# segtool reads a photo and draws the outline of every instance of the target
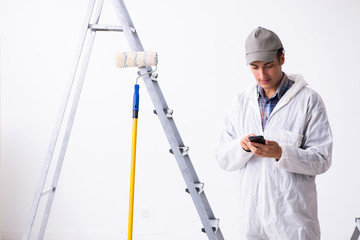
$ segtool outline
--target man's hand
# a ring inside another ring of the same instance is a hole
[[[280,159],[282,155],[282,149],[278,144],[277,142],[273,141],[266,140],[266,144],[262,144],[248,141],[247,146],[248,150],[249,148],[255,156],[273,158]]]
[[[241,140],[240,144],[243,149],[248,152],[249,152],[251,151],[249,147],[248,146],[249,141],[248,137],[251,136],[255,136],[255,134],[250,134],[248,135]]]

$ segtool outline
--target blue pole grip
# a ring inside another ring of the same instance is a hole
[[[134,85],[134,91],[135,89],[134,93],[133,98],[133,111],[139,111],[139,85],[137,84]]]

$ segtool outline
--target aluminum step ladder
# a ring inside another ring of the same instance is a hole
[[[28,240],[30,236],[38,209],[40,201],[43,196],[48,196],[38,236],[39,240],[43,239],[55,194],[70,135],[84,80],[91,53],[91,51],[95,37],[97,31],[115,31],[124,33],[131,51],[144,51],[143,47],[124,3],[123,0],[113,0],[115,11],[120,22],[120,26],[106,25],[99,24],[99,20],[104,0],[91,0],[87,11],[81,39],[76,56],[75,65],[73,71],[73,76],[68,82],[58,115],[44,162],[42,171],[29,216],[23,238],[23,240]],[[188,154],[188,147],[183,142],[172,117],[172,110],[169,109],[158,83],[156,74],[149,74],[152,70],[151,67],[140,67],[139,72],[143,79],[152,101],[155,108],[154,112],[158,116],[171,148],[170,151],[175,157],[186,184],[187,188],[186,190],[191,196],[203,225],[202,231],[206,233],[209,240],[223,240],[224,238],[219,227],[219,219],[215,218],[214,214],[207,199],[203,188],[204,184],[200,182]],[[44,189],[51,162],[54,157],[54,150],[57,145],[59,134],[63,124],[64,114],[69,111],[68,119],[58,155],[55,169],[50,189]],[[70,94],[75,91],[71,99]],[[71,108],[67,108],[70,102]]]
[[[356,218],[355,220],[356,224],[356,226],[352,236],[350,240],[358,240],[360,235],[360,218]]]

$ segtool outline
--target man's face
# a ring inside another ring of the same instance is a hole
[[[282,64],[283,66],[285,60],[284,53],[283,53],[280,58],[280,63],[276,57],[275,60],[271,62],[257,61],[253,62],[250,64],[250,68],[255,78],[258,83],[264,90],[267,97],[272,97],[275,93],[282,79]]]

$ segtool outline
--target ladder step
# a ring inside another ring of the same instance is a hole
[[[188,153],[189,147],[187,146],[183,146],[185,147],[179,147],[179,149],[181,153],[183,156],[188,155]],[[172,154],[174,154],[172,149],[171,149],[168,151]]]
[[[89,23],[88,28],[94,31],[118,31],[123,32],[123,28],[120,26],[110,25],[94,24],[90,24]]]
[[[196,189],[198,194],[199,194],[204,191],[204,183],[194,183],[195,189]],[[185,190],[187,193],[191,193],[190,192],[187,187]]]
[[[88,27],[90,30],[97,31],[112,31],[123,32],[123,28],[121,26],[111,25],[95,24],[89,24]],[[136,32],[135,28],[131,27],[130,28],[132,32]]]
[[[50,188],[42,192],[41,196],[42,194],[42,196],[48,194],[52,192],[55,192],[56,188],[57,187],[53,187],[51,188]]]
[[[209,219],[210,224],[212,227],[213,232],[216,233],[219,228],[219,219]],[[206,233],[205,228],[202,228],[202,232]]]
[[[167,118],[172,118],[173,110],[169,109],[163,109],[164,112]],[[153,110],[153,113],[157,115],[157,114],[156,110]]]

